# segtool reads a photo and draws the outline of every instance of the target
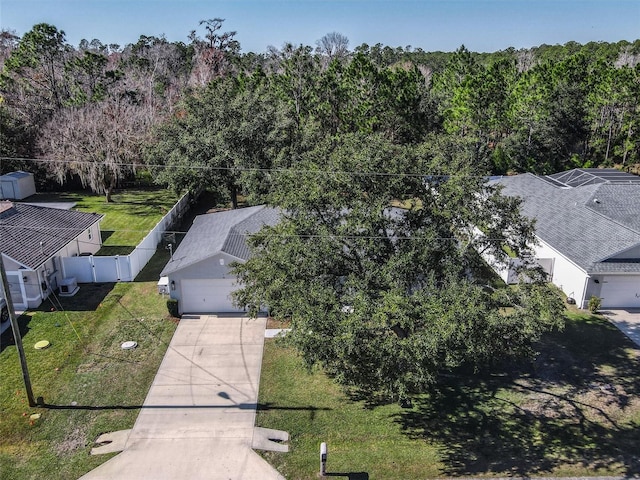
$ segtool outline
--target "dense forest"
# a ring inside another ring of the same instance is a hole
[[[342,384],[356,387],[369,394],[402,399],[433,386],[441,374],[462,365],[487,366],[502,358],[533,357],[532,342],[562,325],[564,304],[539,268],[526,262],[518,269],[525,281],[516,288],[492,287],[479,251],[508,266],[511,255],[531,259],[535,223],[519,214],[520,199],[503,197],[499,187],[486,183],[487,176],[521,172],[552,173],[575,167],[615,166],[630,169],[640,164],[640,42],[570,44],[476,54],[462,46],[454,52],[427,52],[417,48],[361,45],[350,49],[348,38],[336,32],[325,35],[314,46],[289,44],[260,53],[242,53],[234,32],[224,32],[222,19],[202,20],[185,43],[147,36],[123,47],[94,40],[72,47],[54,25],[38,24],[20,38],[6,30],[0,36],[0,165],[2,172],[20,168],[35,172],[41,188],[85,186],[109,199],[113,191],[136,182],[155,183],[179,191],[212,192],[220,204],[267,203],[286,212],[276,225],[249,238],[250,260],[233,266],[242,288],[234,293],[236,303],[253,311],[266,304],[277,320],[292,320],[289,337],[309,365],[320,364]]]
[[[270,171],[292,168],[320,144],[354,135],[409,149],[464,151],[488,175],[520,172],[551,173],[575,167],[617,166],[628,169],[640,162],[640,39],[632,42],[550,45],[477,54],[462,46],[454,52],[428,52],[418,48],[361,45],[351,49],[347,38],[338,33],[328,33],[313,46],[289,44],[260,53],[242,53],[234,32],[224,32],[222,19],[203,20],[188,36],[188,42],[169,42],[165,38],[141,36],[135,45],[107,45],[96,39],[71,46],[57,27],[40,23],[21,37],[8,30],[0,32],[0,174],[16,169],[36,171],[40,184],[75,182],[109,197],[112,190],[135,180],[145,179],[180,190],[214,190],[222,200],[236,202],[241,193],[251,202],[263,201],[270,190]]]

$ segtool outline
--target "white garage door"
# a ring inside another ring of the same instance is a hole
[[[226,312],[238,312],[242,311],[233,306],[231,296],[231,292],[237,288],[235,284],[235,279],[183,279],[181,282],[181,309],[182,313],[203,313]]]
[[[640,308],[640,276],[624,276],[611,276],[605,277],[602,281],[601,295],[602,301],[602,307],[611,308]]]

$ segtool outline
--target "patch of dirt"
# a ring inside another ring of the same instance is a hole
[[[594,382],[584,391],[580,395],[576,396],[576,400],[589,408],[585,409],[585,416],[589,419],[595,422],[622,422],[628,419],[629,416],[633,417],[638,410],[640,405],[640,400],[634,395],[630,395],[622,386],[605,383],[603,384]]]
[[[267,323],[266,328],[269,329],[275,329],[290,328],[290,322],[288,321],[278,321],[271,317],[267,317]]]
[[[84,363],[78,366],[75,372],[79,374],[100,372],[104,370],[107,366],[105,362],[97,361],[92,361],[90,362]]]
[[[573,410],[569,402],[563,400],[557,397],[543,393],[531,393],[528,397],[521,405],[522,410],[523,410],[535,417],[551,419],[564,418],[571,416]]]
[[[549,419],[565,419],[575,417],[577,412],[587,420],[599,424],[617,427],[617,423],[624,423],[632,420],[640,409],[640,398],[626,391],[623,386],[603,381],[593,381],[579,388],[568,388],[550,384],[542,385],[522,380],[517,383],[527,392],[526,397],[520,404],[521,409],[534,417]]]
[[[59,443],[55,445],[55,449],[58,454],[63,454],[72,452],[81,448],[85,447],[87,443],[86,432],[83,428],[77,428],[72,431]]]
[[[572,383],[576,380],[585,381],[590,369],[592,366],[582,362],[569,352],[564,346],[552,343],[550,344],[541,344],[540,352],[533,363],[535,377],[543,382],[558,383],[563,383],[567,382]]]

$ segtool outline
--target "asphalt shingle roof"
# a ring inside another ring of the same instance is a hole
[[[495,181],[504,186],[503,194],[523,198],[522,213],[527,217],[536,219],[536,235],[587,272],[599,273],[616,272],[640,272],[640,263],[631,260],[603,261],[640,243],[640,222],[636,217],[640,207],[640,184],[620,184],[610,181],[581,183],[579,187],[562,187],[541,177],[530,174],[524,174],[511,177],[504,177]],[[581,174],[577,172],[572,178],[578,178]]]
[[[211,257],[219,253],[226,253],[241,260],[248,260],[250,255],[245,235],[255,233],[261,229],[263,225],[275,225],[281,216],[278,210],[263,205],[201,215],[197,216],[182,242],[173,254],[173,260],[169,262],[161,273],[162,277]]]
[[[588,202],[588,207],[592,210],[630,229],[640,233],[640,185],[626,184],[603,184],[597,190],[590,202]]]
[[[545,176],[541,178],[556,184],[569,187],[576,187],[593,184],[614,183],[640,184],[640,177],[635,175],[612,168],[580,168]]]
[[[17,203],[14,204],[0,213],[0,249],[4,254],[25,266],[34,269],[40,265],[79,236],[82,232],[101,220],[103,215]]]

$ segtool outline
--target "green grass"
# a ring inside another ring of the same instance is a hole
[[[333,382],[319,371],[307,372],[301,361],[292,350],[278,346],[274,340],[267,340],[265,346],[261,379],[259,401],[261,405],[257,421],[257,425],[289,431],[291,437],[289,454],[265,452],[264,456],[288,479],[316,479],[319,463],[319,447],[321,442],[327,442],[329,451],[328,472],[367,472],[371,478],[380,479],[418,478],[437,475],[440,470],[437,448],[427,442],[417,442],[403,433],[401,425],[393,420],[402,413],[402,409],[394,404],[367,409],[363,402],[351,402]]]
[[[503,250],[509,257],[514,259],[518,257],[517,256],[515,252],[507,245],[503,245],[502,248]]]
[[[0,356],[0,472],[3,480],[48,479],[75,479],[110,458],[112,455],[90,456],[89,452],[97,436],[103,433],[132,427],[172,335],[177,324],[168,317],[165,300],[157,294],[155,282],[82,285],[77,296],[60,299],[62,306],[47,300],[37,311],[29,311],[20,318],[24,345],[35,397],[42,396],[48,408],[29,408],[15,347],[8,342],[9,336],[3,335]],[[140,345],[134,350],[121,350],[121,342],[134,339]],[[52,344],[47,350],[34,350],[33,345],[44,338]],[[43,414],[39,420],[31,422],[29,416],[35,412]]]
[[[549,335],[538,345],[540,354],[533,364],[504,366],[491,374],[472,375],[459,372],[444,378],[437,391],[414,398],[412,407],[404,409],[395,404],[372,406],[360,401],[353,401],[320,371],[308,372],[294,352],[269,340],[265,348],[260,389],[260,401],[264,406],[258,415],[258,425],[289,431],[291,436],[289,453],[265,453],[265,457],[289,479],[317,479],[319,444],[327,441],[329,452],[328,471],[333,472],[365,472],[374,479],[407,479],[470,475],[475,476],[547,475],[570,476],[606,475],[632,475],[640,473],[640,351],[614,327],[600,317],[573,311],[563,332]]]
[[[55,201],[76,202],[76,209],[80,211],[103,214],[104,218],[100,223],[103,239],[103,246],[98,255],[129,254],[173,206],[180,198],[167,189],[153,189],[151,190],[127,190],[113,194],[111,203],[105,203],[105,196],[82,192],[78,192],[59,194],[39,194],[29,197],[28,201],[35,202]]]

